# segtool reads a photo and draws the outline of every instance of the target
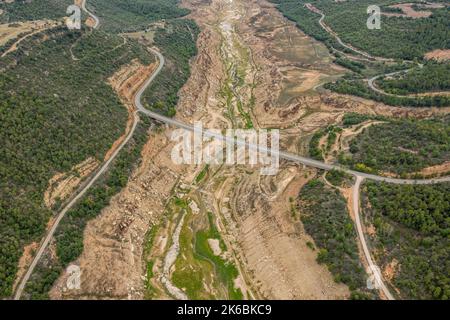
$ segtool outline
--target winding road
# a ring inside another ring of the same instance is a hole
[[[65,207],[57,216],[54,224],[47,234],[25,275],[20,281],[14,296],[15,301],[20,299],[24,289],[37,264],[54,235],[56,230],[64,216],[103,174],[109,167],[111,163],[132,137],[139,121],[138,111],[157,121],[176,127],[195,132],[199,130],[197,127],[159,114],[151,111],[145,108],[142,103],[142,96],[145,91],[162,70],[165,64],[164,56],[158,51],[152,48],[151,50],[159,60],[159,65],[155,71],[139,90],[135,96],[135,105],[137,110],[134,114],[134,120],[132,128],[126,138],[113,154],[109,160],[103,164],[100,169],[89,182]],[[361,183],[364,179],[387,182],[397,184],[432,184],[446,182],[450,182],[450,177],[445,177],[437,179],[420,180],[400,179],[390,178],[368,174],[347,169],[337,165],[329,164],[312,159],[289,153],[269,148],[264,148],[241,139],[235,140],[208,130],[202,130],[203,135],[230,143],[235,143],[238,145],[245,146],[252,150],[263,152],[277,158],[302,164],[311,167],[324,170],[342,170],[356,177],[356,183],[353,190],[354,203],[354,207],[359,238],[363,248],[365,256],[370,266],[374,266],[369,250],[365,241],[363,230],[359,216],[359,192]],[[393,298],[384,284],[380,273],[373,268],[373,272],[381,289],[389,299]],[[86,9],[86,0],[84,0],[81,8],[95,20],[94,28],[98,28],[100,23],[98,17]]]

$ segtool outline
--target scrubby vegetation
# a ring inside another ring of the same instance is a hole
[[[164,19],[171,19],[183,16],[189,13],[189,10],[177,7],[179,0],[90,0],[88,3],[88,9],[93,8],[93,12],[100,17],[102,27],[104,30],[116,33],[141,30],[146,28],[152,23]]]
[[[73,0],[35,0],[31,1],[27,0],[16,0],[10,3],[0,2],[0,9],[4,11],[2,15],[0,15],[0,23],[7,23],[19,21],[50,19],[57,19],[66,16],[66,10],[69,5],[73,4]]]
[[[450,91],[450,63],[443,63],[429,62],[422,68],[417,68],[403,75],[396,76],[392,79],[387,79],[385,78],[377,81],[377,85],[386,92],[393,94],[400,95],[413,94],[427,92]]]
[[[405,299],[439,299],[448,300],[450,296],[450,258],[449,253],[450,243],[449,239],[450,231],[450,184],[432,185],[395,185],[369,182],[366,187],[365,208],[366,219],[375,227],[376,234],[370,237],[378,264],[385,268],[389,265],[394,271],[391,283],[400,290],[400,296]]]
[[[122,38],[101,33],[69,32],[64,28],[58,28],[25,40],[17,51],[0,60],[0,69],[4,69],[0,76],[0,122],[2,123],[0,152],[2,156],[0,160],[0,235],[3,240],[0,244],[0,296],[7,296],[11,294],[11,286],[17,271],[17,263],[25,245],[39,240],[52,213],[44,204],[43,197],[51,177],[58,173],[70,171],[73,166],[82,162],[91,156],[101,161],[113,142],[123,133],[128,113],[110,86],[106,83],[106,79],[123,65],[138,57],[145,63],[151,62],[150,55],[133,42],[112,50],[117,44],[123,42]],[[74,62],[69,53],[72,45],[74,54],[80,59]]]
[[[312,12],[307,8],[303,5],[314,1],[310,1],[284,0],[269,0],[272,2],[278,4],[278,9],[282,12],[284,16],[290,20],[295,22],[299,28],[303,30],[305,33],[319,41],[324,42],[329,49],[333,48],[345,51],[347,50],[341,46],[332,36],[321,27],[319,23],[320,15]]]
[[[325,14],[324,22],[335,32],[340,36],[344,43],[348,43],[373,55],[399,59],[408,59],[421,58],[425,53],[434,49],[441,49],[450,48],[449,32],[450,28],[450,12],[448,8],[436,9],[427,9],[433,12],[432,17],[419,19],[411,19],[400,17],[392,17],[382,16],[382,30],[371,30],[367,28],[366,23],[368,18],[367,11],[368,6],[374,3],[370,0],[350,0],[346,1],[320,0],[271,0],[279,4],[279,8],[287,17],[296,22],[302,30],[319,40],[332,44],[334,38],[321,28],[318,22],[320,16],[304,7],[304,3],[310,3],[320,10]],[[402,2],[397,0],[383,0],[376,3],[385,10],[386,6]]]
[[[423,168],[443,163],[449,159],[450,155],[450,128],[449,124],[450,118],[447,117],[443,119],[429,120],[392,120],[386,123],[374,125],[366,129],[359,135],[352,140],[350,144],[351,159],[347,159],[343,164],[348,164],[357,168],[365,167],[367,172],[392,172],[401,175],[421,171]]]
[[[324,86],[326,88],[339,93],[344,94],[354,95],[384,103],[388,105],[395,106],[422,107],[443,107],[450,106],[450,96],[437,96],[411,97],[391,96],[378,93],[370,89],[364,80],[350,79],[351,80],[341,79],[334,83],[329,83]]]
[[[178,92],[190,76],[190,68],[189,63],[191,58],[197,54],[196,40],[200,30],[193,20],[179,20],[167,21],[164,29],[158,29],[154,40],[156,46],[160,49],[166,60],[166,64],[164,68],[155,80],[149,87],[144,96],[144,100],[148,107],[155,111],[171,116],[175,115],[175,107],[178,101]]]
[[[48,299],[48,292],[60,275],[61,271],[67,267],[69,263],[78,258],[83,249],[83,235],[84,229],[88,221],[100,214],[101,210],[109,204],[112,197],[118,193],[125,186],[132,171],[138,164],[142,148],[148,137],[148,129],[150,125],[148,118],[143,118],[138,127],[133,137],[124,148],[113,162],[110,168],[107,172],[87,193],[84,197],[74,208],[70,210],[62,221],[55,235],[57,257],[48,258],[49,254],[40,261],[25,289],[24,298],[33,299]]]
[[[366,273],[359,259],[356,230],[347,210],[347,205],[346,201],[339,191],[333,188],[327,186],[320,180],[314,179],[304,186],[299,195],[299,209],[301,212],[301,219],[304,225],[306,232],[311,235],[315,243],[319,250],[318,257],[318,262],[326,264],[333,275],[336,282],[341,282],[347,285],[352,292],[352,297],[362,299],[373,297],[371,293],[366,290]]]
[[[413,60],[422,59],[425,53],[434,49],[445,49],[450,47],[449,34],[450,8],[428,9],[434,13],[428,18],[416,19],[382,16],[382,30],[369,30],[366,25],[368,16],[366,11],[368,6],[372,4],[369,0],[334,1],[330,0],[300,1],[292,0],[273,0],[286,17],[296,22],[299,27],[307,34],[325,43],[336,56],[335,62],[353,72],[334,83],[325,84],[325,88],[343,94],[354,95],[395,106],[427,107],[434,106],[441,107],[450,105],[450,98],[446,96],[405,97],[385,95],[370,89],[364,77],[369,78],[378,74],[389,73],[388,69],[404,70],[410,68],[401,60]],[[400,80],[380,80],[380,85],[388,91],[397,95],[435,91],[443,91],[448,89],[448,63],[429,63],[422,69],[418,68],[406,76],[404,81]],[[345,57],[342,53],[356,53],[339,44],[334,36],[325,31],[319,23],[320,15],[305,7],[305,3],[310,3],[325,14],[324,21],[344,42],[375,56],[396,59],[396,63],[382,64],[372,61],[354,61]],[[389,5],[399,2],[394,0],[385,0],[377,4],[386,11]]]
[[[208,239],[213,239],[218,240],[221,250],[226,251],[226,247],[215,224],[213,215],[210,211],[208,214],[209,228],[207,231],[203,230],[196,233],[195,249],[198,256],[201,259],[214,264],[214,268],[218,279],[227,290],[227,298],[231,300],[243,300],[243,295],[240,289],[235,288],[234,280],[238,277],[239,273],[234,264],[225,260],[221,257],[215,255],[208,242]]]
[[[375,120],[382,121],[387,120],[387,118],[382,116],[375,116],[366,114],[352,113],[346,113],[344,116],[343,121],[343,125],[346,127],[357,125],[369,120]]]
[[[324,161],[324,154],[327,155],[336,141],[337,137],[337,133],[339,133],[342,129],[336,126],[330,126],[325,129],[319,130],[315,132],[310,141],[309,146],[309,153],[312,158],[317,160]],[[322,138],[326,137],[326,144],[322,146],[320,144]]]
[[[208,212],[206,217],[204,216],[200,218],[198,214],[194,216],[192,212],[189,208],[186,200],[178,199],[178,204],[174,211],[180,211],[184,216],[184,222],[179,240],[180,246],[180,252],[175,263],[175,270],[172,276],[172,280],[175,286],[183,289],[189,299],[197,300],[210,299],[224,299],[239,300],[243,298],[241,290],[235,287],[234,282],[239,274],[237,269],[233,262],[226,259],[220,255],[215,255],[208,240],[213,240],[218,241],[220,250],[225,253],[227,248],[221,237],[219,232],[216,227],[215,219],[212,213]],[[199,224],[199,218],[203,221]]]
[[[326,173],[326,178],[328,182],[337,187],[349,187],[352,185],[353,181],[353,177],[349,174],[341,170],[331,170]]]

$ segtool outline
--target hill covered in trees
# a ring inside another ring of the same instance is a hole
[[[178,8],[179,0],[89,0],[87,7],[90,9],[100,18],[103,30],[116,33],[123,32],[128,32],[140,30],[147,28],[153,22],[163,19],[171,19],[181,17],[189,13],[188,9]]]
[[[41,239],[52,211],[44,205],[44,192],[48,187],[49,181],[55,174],[70,171],[73,166],[93,157],[101,161],[116,139],[123,134],[127,118],[127,111],[107,81],[110,76],[123,65],[137,58],[146,65],[154,60],[153,56],[131,39],[125,45],[121,37],[98,32],[79,31],[70,33],[64,26],[31,37],[22,42],[18,50],[0,60],[0,112],[0,122],[2,123],[0,153],[0,238],[0,296],[8,296],[17,271],[17,264],[25,245]]]
[[[379,172],[391,172],[402,175],[418,172],[427,167],[443,163],[450,158],[450,125],[449,127],[450,116],[443,119],[427,120],[386,120],[386,123],[373,125],[363,131],[350,142],[350,148],[351,158],[341,157],[341,162],[349,165],[360,170],[374,173]]]
[[[377,85],[386,92],[399,95],[414,94],[428,92],[450,91],[450,63],[443,63],[429,62],[422,68],[416,68],[408,73],[399,75],[389,79],[385,78],[378,80]]]
[[[73,0],[35,0],[31,1],[27,0],[16,0],[10,3],[0,2],[0,9],[4,11],[0,16],[0,23],[9,23],[19,21],[50,19],[57,19],[66,16],[66,10],[69,5],[73,4]]]
[[[190,76],[190,59],[197,54],[197,49],[196,45],[197,37],[200,31],[194,21],[183,19],[167,21],[165,28],[159,28],[156,32],[154,39],[154,44],[160,49],[166,60],[166,64],[163,70],[145,92],[144,99],[146,106],[155,111],[163,113],[170,116],[174,115],[176,111],[175,108],[178,101],[178,92]]]
[[[437,299],[448,300],[450,296],[450,262],[449,251],[450,243],[449,239],[450,229],[450,184],[432,185],[392,185],[384,183],[368,182],[364,188],[366,193],[363,198],[365,205],[364,211],[367,222],[374,226],[375,232],[369,236],[377,262],[383,269],[390,268],[392,278],[390,282],[400,290],[400,297],[406,299]]]
[[[351,71],[344,78],[332,83],[325,84],[325,88],[343,94],[353,95],[395,106],[422,107],[443,107],[450,106],[450,97],[443,95],[416,97],[406,97],[401,95],[448,90],[448,71],[449,63],[426,63],[424,68],[416,68],[401,79],[379,79],[377,83],[381,88],[386,90],[389,94],[383,94],[375,91],[368,86],[367,79],[386,73],[413,68],[412,61],[421,61],[426,53],[435,49],[450,49],[450,7],[432,8],[414,8],[418,10],[426,10],[432,13],[430,17],[415,19],[407,17],[381,15],[381,30],[369,30],[366,25],[368,17],[367,10],[368,6],[375,4],[368,0],[352,0],[344,1],[322,0],[302,1],[288,0],[271,0],[287,18],[293,21],[307,34],[324,43],[336,57],[335,62]],[[363,57],[354,51],[344,46],[337,41],[335,34],[346,44],[366,52],[375,57],[393,58],[391,62],[381,62]],[[402,13],[401,9],[389,7],[400,2],[393,0],[385,0],[377,3],[383,13]],[[332,31],[326,30],[319,23],[321,17],[319,11],[325,15],[324,22]],[[359,55],[356,59],[347,54]],[[315,9],[307,8],[307,3]]]
[[[450,49],[450,8],[428,9],[432,11],[432,17],[415,19],[400,17],[382,16],[381,30],[369,30],[366,25],[368,16],[367,11],[368,6],[375,4],[370,0],[349,0],[345,1],[323,0],[271,0],[279,5],[279,9],[290,19],[296,22],[303,31],[321,41],[325,41],[332,45],[335,41],[332,36],[322,29],[318,22],[320,15],[311,11],[304,7],[305,3],[310,3],[325,14],[324,22],[335,32],[339,35],[343,42],[365,51],[373,55],[398,59],[408,59],[421,58],[425,53],[434,49]],[[383,0],[376,3],[385,12],[389,11],[386,7],[402,2],[397,0]],[[414,0],[408,3],[418,2]]]
[[[318,179],[313,179],[304,186],[300,192],[298,199],[299,209],[301,213],[301,219],[307,233],[313,238],[315,243],[319,250],[317,259],[319,263],[325,263],[333,275],[336,282],[346,284],[352,292],[352,298],[357,299],[365,299],[373,297],[371,293],[366,290],[366,276],[364,268],[359,259],[359,255],[357,243],[357,234],[347,208],[347,202],[338,190],[328,186]]]

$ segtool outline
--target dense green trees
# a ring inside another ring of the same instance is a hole
[[[409,173],[417,172],[424,168],[442,163],[449,159],[450,155],[450,125],[449,127],[450,116],[440,120],[393,120],[383,124],[374,125],[366,129],[359,135],[352,140],[350,144],[350,151],[352,154],[352,159],[345,164],[355,165],[361,164],[375,171],[393,172],[401,175]]]
[[[163,19],[171,19],[183,16],[190,12],[186,9],[177,7],[179,0],[90,0],[88,3],[88,9],[93,8],[93,12],[101,18],[102,29],[115,33],[141,30],[147,28],[153,22]]]
[[[450,183],[431,185],[394,185],[370,182],[366,185],[364,198],[366,219],[375,226],[376,234],[369,237],[375,249],[377,262],[384,267],[396,260],[397,264],[392,282],[399,290],[401,298],[416,299],[450,299],[450,260],[449,253],[450,243],[449,239],[450,231]]]
[[[138,57],[145,63],[152,62],[153,56],[132,41],[121,47],[114,48],[124,39],[99,32],[70,32],[61,27],[30,38],[21,43],[19,50],[0,60],[0,108],[1,138],[0,151],[0,236],[0,296],[8,296],[17,270],[17,264],[26,244],[39,240],[52,213],[44,204],[43,196],[51,177],[57,173],[69,171],[72,167],[90,157],[94,157],[101,161],[112,144],[124,131],[128,113],[106,80],[124,64]],[[72,60],[70,50],[80,60]]]
[[[377,81],[377,85],[386,92],[398,95],[403,95],[427,92],[450,91],[450,63],[443,63],[429,62],[422,68],[416,68],[405,74],[400,74],[391,79],[384,78]]]
[[[35,0],[31,1],[27,0],[16,0],[11,3],[0,2],[0,9],[4,11],[2,15],[0,15],[0,23],[6,23],[18,21],[36,20],[45,19],[57,19],[66,16],[66,10],[69,5],[73,4],[73,0]]]
[[[450,8],[432,9],[433,14],[430,18],[416,19],[382,16],[382,30],[371,30],[366,27],[367,16],[367,6],[374,4],[369,0],[352,0],[344,1],[322,0],[302,1],[292,0],[272,0],[286,17],[294,21],[307,34],[325,43],[336,56],[335,62],[352,71],[352,74],[334,83],[325,84],[325,88],[344,94],[354,95],[395,106],[426,107],[435,106],[439,107],[450,106],[450,100],[449,96],[413,97],[390,96],[378,93],[370,89],[363,77],[369,78],[375,75],[387,73],[389,68],[400,70],[410,68],[400,61],[422,59],[425,53],[434,49],[443,49],[450,48]],[[444,90],[448,90],[448,71],[449,63],[435,64],[430,63],[422,70],[418,69],[405,77],[405,80],[379,81],[382,87],[395,94],[405,94]],[[340,45],[334,36],[323,29],[319,23],[320,15],[305,7],[305,3],[310,3],[325,14],[324,22],[345,42],[374,56],[391,58],[396,59],[397,63],[388,65],[378,64],[374,61],[355,61],[348,59],[334,49],[344,52],[355,54],[353,51]],[[399,2],[395,0],[385,0],[378,3],[386,11],[387,6]]]
[[[448,8],[438,9],[433,9],[433,14],[430,18],[418,19],[411,19],[399,17],[392,17],[382,16],[382,30],[371,30],[367,28],[367,6],[375,4],[370,0],[349,0],[345,1],[323,0],[271,0],[279,5],[279,9],[290,19],[296,22],[300,28],[310,35],[333,46],[337,49],[334,38],[321,28],[318,22],[320,16],[304,7],[304,3],[311,3],[325,14],[325,22],[335,32],[339,35],[342,40],[373,55],[394,58],[411,60],[418,57],[422,57],[425,53],[434,49],[450,48],[450,12]],[[383,0],[376,3],[383,7],[382,12],[390,4],[399,3],[399,0]]]
[[[366,290],[366,276],[365,271],[359,259],[356,230],[347,210],[347,202],[337,189],[326,186],[321,180],[315,179],[305,185],[300,192],[299,197],[299,209],[301,213],[301,219],[304,225],[306,232],[311,235],[319,250],[318,259],[319,263],[325,263],[337,282],[341,282],[347,285],[353,293],[352,297],[366,298],[371,296],[371,293]]]
[[[339,93],[359,96],[367,99],[371,99],[377,101],[393,106],[423,107],[430,107],[434,106],[439,107],[445,107],[450,106],[450,96],[437,96],[411,97],[401,97],[384,95],[376,92],[370,89],[365,81],[361,80],[353,80],[355,79],[347,80],[343,79],[333,83],[329,83],[324,86],[326,88]]]
[[[68,212],[55,233],[57,258],[47,253],[40,261],[30,280],[27,284],[24,294],[24,298],[35,299],[47,299],[49,291],[60,274],[62,270],[67,267],[69,263],[77,259],[82,252],[83,248],[83,232],[88,221],[100,214],[101,210],[109,204],[112,197],[118,193],[127,184],[129,176],[133,170],[139,163],[141,151],[148,138],[148,131],[151,122],[149,118],[143,117],[137,128],[135,133],[132,138],[112,163],[110,168],[105,174],[87,193],[81,201]]]

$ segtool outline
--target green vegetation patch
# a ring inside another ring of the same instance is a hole
[[[119,192],[126,184],[131,173],[138,164],[143,146],[147,140],[148,136],[148,130],[151,121],[144,117],[138,125],[135,133],[132,138],[119,154],[103,177],[91,188],[79,203],[68,212],[61,222],[55,234],[57,259],[42,258],[26,286],[23,299],[48,299],[48,293],[62,271],[67,267],[69,263],[77,259],[82,252],[83,248],[83,232],[88,221],[98,216],[101,212],[103,208],[109,205],[111,198]]]
[[[373,125],[366,129],[352,140],[350,144],[350,151],[353,157],[344,163],[355,167],[359,164],[371,169],[372,172],[382,171],[387,172],[392,172],[401,175],[417,172],[427,167],[443,163],[449,159],[450,155],[450,125],[449,127],[450,116],[443,119],[429,120],[393,120],[386,123]]]
[[[309,153],[312,158],[320,161],[324,161],[324,154],[327,154],[335,143],[337,138],[337,134],[343,130],[339,127],[331,125],[324,129],[319,130],[315,132],[310,141],[309,146]],[[320,145],[320,140],[326,136],[326,144],[322,148]]]
[[[399,289],[401,298],[406,299],[437,299],[448,300],[450,296],[450,258],[449,253],[450,243],[449,239],[450,231],[450,183],[431,185],[396,185],[368,182],[364,198],[366,219],[375,226],[376,234],[370,237],[378,264],[383,268],[395,261],[392,284]]]
[[[385,95],[374,91],[370,88],[365,80],[351,79],[342,79],[332,83],[327,83],[324,87],[327,89],[343,94],[353,95],[368,99],[374,100],[388,105],[395,106],[420,107],[443,107],[450,106],[450,96],[437,96],[409,97]]]
[[[93,12],[100,17],[102,28],[109,32],[119,33],[122,32],[130,32],[142,30],[149,26],[152,23],[164,19],[171,19],[181,17],[188,14],[189,10],[178,7],[179,0],[88,0],[87,5],[88,9],[93,8]]]
[[[422,68],[417,68],[403,75],[396,76],[392,79],[387,79],[385,78],[377,81],[377,85],[384,91],[392,94],[401,95],[414,94],[418,93],[447,91],[450,90],[450,63],[443,63],[429,62]]]
[[[331,170],[326,173],[326,177],[327,181],[331,183],[333,185],[339,187],[349,187],[352,185],[353,181],[353,176],[341,170]]]
[[[0,296],[8,296],[17,270],[17,264],[24,246],[34,241],[39,241],[45,231],[45,227],[52,213],[44,204],[44,193],[51,178],[58,173],[70,171],[73,166],[93,156],[101,163],[105,155],[115,141],[124,133],[128,113],[106,79],[123,65],[136,58],[149,63],[152,57],[132,42],[120,48],[110,50],[114,42],[123,42],[121,38],[102,33],[70,32],[61,27],[33,36],[22,42],[18,50],[0,60],[0,118],[2,124],[0,154],[0,236],[3,240],[0,244]],[[73,61],[70,54],[70,47],[81,60]]]
[[[450,49],[450,39],[449,35],[450,25],[450,8],[434,9],[426,9],[427,11],[431,10],[433,14],[430,18],[412,19],[400,17],[392,17],[382,16],[381,30],[369,30],[366,25],[368,17],[367,10],[368,6],[375,4],[370,0],[349,0],[345,1],[323,0],[272,0],[287,17],[296,22],[302,30],[319,40],[334,45],[333,37],[320,27],[318,22],[320,15],[310,11],[303,6],[309,2],[325,14],[324,22],[335,32],[339,35],[343,42],[365,51],[375,56],[382,56],[392,58],[413,60],[415,58],[420,58],[427,52],[436,49]],[[384,0],[376,2],[377,5],[382,7],[382,12],[386,12],[386,6],[402,2],[397,0]],[[409,2],[420,2],[414,0]]]
[[[222,251],[226,251],[226,247],[215,225],[213,214],[209,212],[208,217],[210,228],[206,231],[200,231],[196,233],[196,244],[195,248],[196,252],[201,258],[214,263],[215,271],[219,280],[228,290],[228,299],[235,300],[243,300],[243,295],[240,289],[236,289],[234,285],[234,280],[238,277],[239,273],[236,267],[228,261],[226,261],[221,257],[215,255],[208,242],[208,239],[214,239],[219,240],[219,244]]]
[[[301,219],[304,225],[306,231],[313,239],[319,251],[317,259],[319,263],[325,263],[333,275],[336,282],[341,282],[347,285],[352,292],[352,297],[361,299],[373,296],[366,288],[366,273],[359,259],[357,243],[357,234],[347,209],[347,202],[338,190],[326,186],[321,180],[315,179],[307,183],[300,192],[299,197],[299,209],[301,212]]]
[[[196,45],[197,37],[200,31],[194,21],[190,20],[173,20],[171,21],[166,21],[166,27],[158,29],[154,39],[155,45],[160,49],[166,60],[164,68],[155,80],[146,91],[144,95],[144,100],[150,109],[170,116],[174,116],[176,111],[175,108],[178,101],[178,92],[190,76],[190,68],[189,63],[191,58],[197,54],[197,49]]]
[[[227,249],[214,222],[214,218],[212,213],[208,213],[208,228],[197,231],[193,231],[191,226],[194,218],[190,211],[185,217],[185,221],[180,237],[180,253],[175,265],[176,268],[172,278],[174,284],[178,287],[184,290],[189,298],[194,300],[220,298],[224,299],[241,300],[243,296],[242,292],[234,287],[234,281],[239,275],[237,268],[231,262],[224,260],[221,256],[216,256],[210,246],[208,239],[215,239],[219,241],[219,245],[222,251],[226,251]],[[205,286],[214,288],[213,292],[208,291]]]
[[[31,0],[33,1],[25,0],[16,0],[11,3],[0,2],[0,9],[4,11],[0,16],[0,23],[9,23],[19,21],[39,20],[46,19],[57,19],[66,16],[66,10],[69,5],[73,4],[73,0]]]

